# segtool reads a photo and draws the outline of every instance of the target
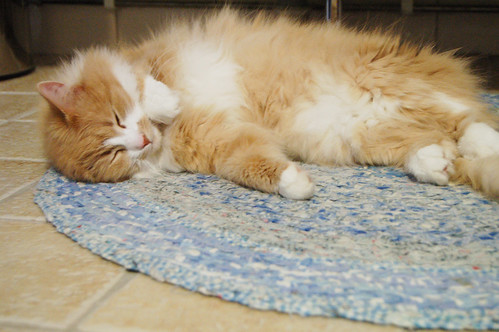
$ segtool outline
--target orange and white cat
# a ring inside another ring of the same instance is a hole
[[[497,119],[488,113],[479,96],[478,79],[470,73],[467,63],[449,53],[436,53],[431,48],[414,46],[403,42],[398,38],[377,33],[359,32],[324,23],[303,24],[284,17],[274,18],[258,15],[251,19],[228,8],[195,22],[179,23],[135,47],[116,49],[96,48],[76,54],[73,60],[63,65],[56,80],[38,83],[39,92],[47,101],[43,127],[47,153],[53,165],[66,176],[78,180],[94,182],[114,182],[136,177],[150,177],[162,171],[179,172],[184,171],[214,174],[245,186],[295,199],[307,199],[313,195],[314,185],[309,176],[294,161],[328,165],[390,165],[401,167],[420,181],[444,186],[450,182],[467,183],[491,196],[499,197],[499,136]]]

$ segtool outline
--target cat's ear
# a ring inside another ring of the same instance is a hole
[[[76,111],[75,102],[78,89],[68,87],[68,86],[62,83],[54,81],[46,81],[38,83],[37,87],[40,94],[49,102],[56,107],[67,117],[73,115]]]
[[[152,120],[160,123],[169,124],[180,113],[178,93],[170,89],[163,83],[155,79],[151,76],[147,75],[144,81],[144,87],[142,105],[144,111],[147,117]]]

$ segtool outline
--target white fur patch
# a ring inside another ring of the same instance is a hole
[[[438,101],[440,101],[442,105],[450,111],[454,113],[461,113],[467,111],[469,111],[469,107],[454,98],[451,97],[446,94],[440,92],[436,92],[435,95]]]
[[[142,133],[134,132],[130,130],[124,130],[122,134],[109,139],[105,141],[104,145],[121,146],[126,148],[129,152],[142,150],[143,146],[144,139]]]
[[[305,199],[312,197],[315,189],[315,185],[311,180],[306,172],[300,169],[296,165],[292,164],[286,168],[282,174],[279,184],[279,193],[283,196],[288,198],[300,200]]]
[[[138,123],[145,115],[145,114],[143,110],[139,104],[135,104],[132,109],[127,112],[126,117],[122,120],[123,124],[126,128],[134,131],[138,131]]]
[[[453,173],[453,161],[455,157],[451,151],[447,151],[441,145],[433,144],[418,150],[414,155],[410,157],[406,167],[408,171],[416,177],[418,181],[432,183],[440,185],[448,184],[449,178],[449,173]]]
[[[115,77],[132,100],[132,101],[137,102],[139,101],[139,94],[137,80],[135,73],[133,71],[131,66],[123,60],[117,57],[111,60],[112,64],[112,71]]]
[[[473,123],[468,126],[463,135],[458,142],[458,151],[466,158],[472,159],[475,158],[482,158],[494,155],[499,155],[499,133],[485,123]]]
[[[163,139],[161,143],[162,151],[158,163],[158,167],[164,170],[171,172],[181,172],[185,170],[182,166],[178,164],[171,150],[171,142],[169,141],[170,133],[171,128],[167,128],[164,133]]]
[[[105,141],[105,145],[119,146],[123,146],[129,151],[135,151],[140,150],[144,147],[143,144],[144,140],[142,134],[129,131],[127,131],[122,134],[109,139]]]
[[[148,75],[145,79],[144,84],[144,88],[142,104],[143,109],[147,117],[152,120],[158,122],[168,124],[180,113],[179,102],[179,98],[177,94],[160,81],[155,80],[152,76]]]
[[[301,157],[306,160],[311,162],[324,159],[331,159],[336,160],[340,163],[350,163],[352,160],[345,160],[341,147],[344,143],[345,137],[349,137],[355,120],[350,109],[343,107],[347,104],[339,97],[334,95],[322,95],[317,98],[316,102],[302,105],[303,110],[298,114],[295,120],[294,130],[301,134],[302,138],[296,141],[307,142],[303,146],[301,153]]]
[[[140,132],[138,125],[138,123],[144,115],[140,106],[136,105],[132,110],[128,112],[126,118],[122,122],[125,128],[120,129],[120,134],[116,136],[105,141],[104,144],[118,146],[120,145],[126,147],[127,150],[132,151],[137,151],[141,150],[144,146],[144,142],[143,133]]]
[[[181,166],[179,165],[175,159],[171,150],[169,138],[171,133],[169,132],[171,128],[167,128],[163,134],[163,137],[160,143],[161,153],[157,154],[152,154],[148,156],[147,160],[143,160],[139,161],[140,172],[133,176],[139,178],[144,178],[153,177],[160,174],[162,170],[165,171],[177,173],[186,170]]]
[[[182,77],[181,85],[187,97],[185,101],[195,107],[202,107],[211,106],[218,110],[224,111],[238,108],[244,104],[244,98],[240,90],[238,82],[238,76],[242,68],[239,66],[217,46],[203,41],[197,41],[187,44],[181,51],[179,57],[181,60],[181,73],[178,77]]]
[[[352,164],[352,154],[344,154],[351,148],[356,148],[353,138],[354,128],[361,124],[371,128],[383,120],[392,117],[398,111],[399,103],[382,96],[378,93],[354,93],[345,86],[329,82],[331,86],[327,89],[329,94],[320,94],[314,102],[307,102],[297,107],[301,110],[296,117],[293,130],[300,134],[304,143],[300,156],[307,161],[322,161],[333,162],[337,164]]]
[[[62,71],[58,73],[59,77],[58,80],[64,83],[70,87],[75,85],[80,82],[85,62],[85,58],[84,54],[77,52],[75,57],[71,61],[70,63],[66,63],[62,68]]]
[[[175,160],[172,154],[170,149],[163,149],[163,152],[160,157],[152,160],[142,160],[138,161],[140,169],[141,170],[132,177],[137,178],[152,178],[157,176],[161,174],[161,172],[166,171],[176,173],[186,170],[180,166]]]

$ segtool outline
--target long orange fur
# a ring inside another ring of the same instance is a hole
[[[142,120],[141,128],[147,133],[152,125],[160,128],[176,162],[186,171],[216,174],[240,184],[268,192],[278,192],[279,179],[291,160],[328,165],[390,165],[404,167],[410,155],[419,149],[432,144],[444,145],[457,156],[450,180],[468,184],[494,197],[499,196],[499,158],[488,158],[477,161],[467,160],[458,154],[457,143],[470,123],[483,121],[497,130],[498,120],[486,111],[486,107],[479,97],[479,79],[471,73],[468,62],[457,58],[451,53],[436,53],[431,47],[422,47],[403,42],[400,38],[376,32],[359,32],[328,24],[314,23],[302,24],[285,17],[271,18],[261,14],[251,19],[239,13],[227,9],[198,21],[179,23],[136,46],[112,50],[93,49],[84,53],[83,67],[74,74],[69,64],[62,68],[59,79],[68,85],[77,86],[82,92],[74,92],[78,110],[62,112],[52,103],[45,103],[44,131],[47,153],[54,166],[71,178],[87,181],[121,181],[134,175],[140,167],[124,154],[118,153],[110,164],[111,157],[102,146],[103,139],[114,136],[112,114],[111,106],[122,111],[128,103],[126,93],[119,85],[109,69],[108,53],[116,54],[126,60],[135,70],[141,91],[143,75],[149,74],[181,94],[181,113],[168,125]],[[350,96],[367,99],[366,104],[380,98],[396,102],[396,115],[374,125],[360,123],[354,127],[349,140],[319,141],[310,138],[307,133],[296,129],[296,118],[309,105],[313,105],[319,95],[326,93],[324,86],[334,87],[336,83]],[[182,48],[197,42],[216,44],[222,54],[234,60],[241,69],[238,73],[237,82],[244,102],[237,109],[219,110],[212,105],[199,106],[182,84]],[[436,92],[460,103],[466,110],[458,113],[434,96]],[[161,153],[160,148],[144,155],[142,160]]]

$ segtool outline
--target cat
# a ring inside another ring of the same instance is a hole
[[[151,177],[163,171],[214,174],[244,186],[294,199],[307,199],[313,196],[315,185],[307,172],[301,169],[297,161],[322,165],[386,165],[400,167],[419,181],[443,186],[451,182],[468,184],[492,197],[499,197],[499,122],[480,99],[480,80],[472,73],[466,60],[458,58],[451,52],[439,53],[427,46],[411,45],[398,37],[377,32],[358,31],[327,23],[302,23],[285,16],[271,17],[261,14],[251,16],[226,8],[192,22],[179,22],[137,45],[113,49],[98,47],[76,53],[73,59],[62,65],[55,80],[40,82],[37,89],[45,101],[43,126],[47,155],[53,166],[69,178],[90,182],[117,182],[132,178]]]

